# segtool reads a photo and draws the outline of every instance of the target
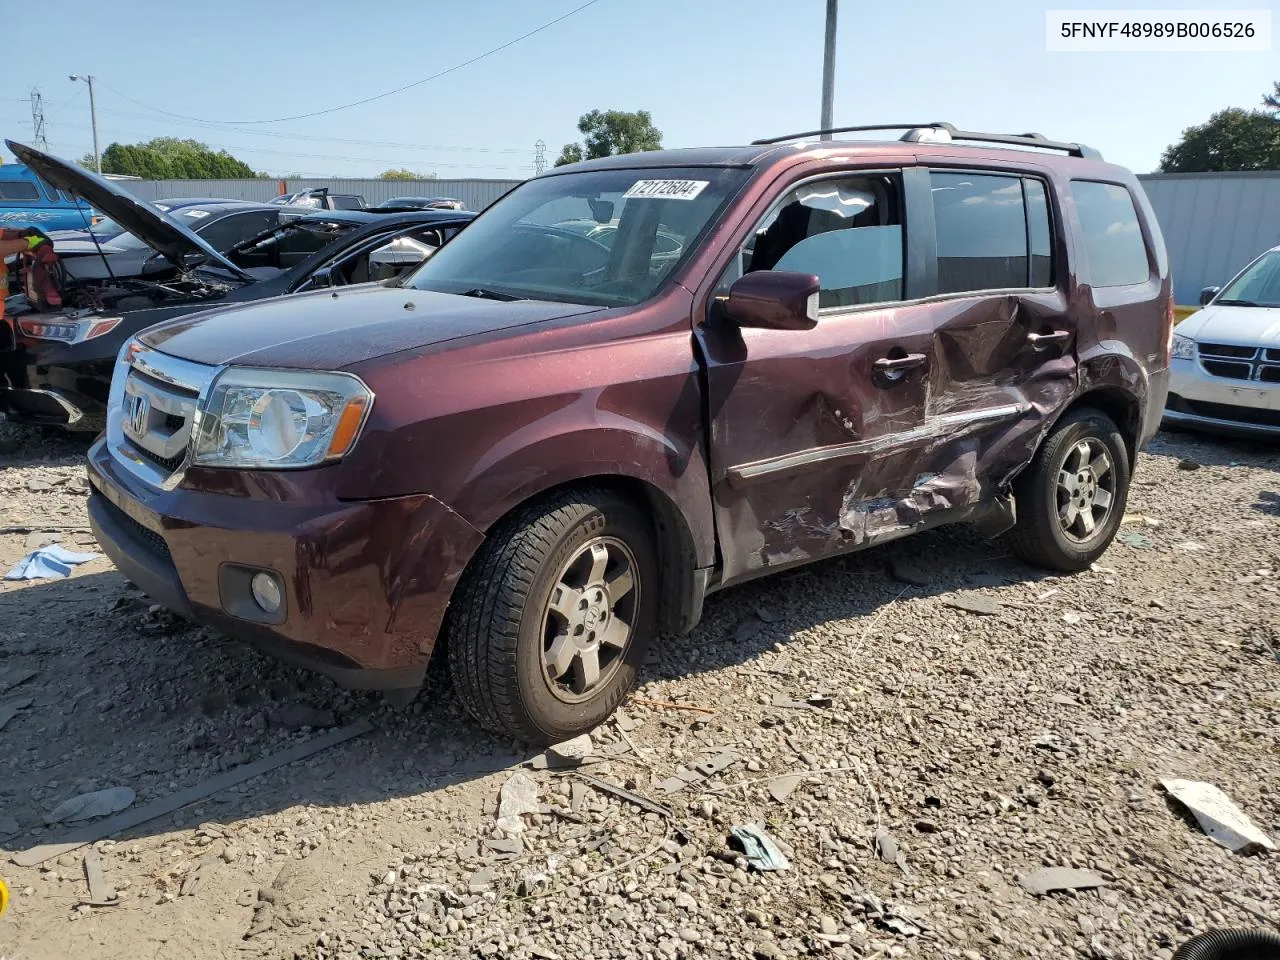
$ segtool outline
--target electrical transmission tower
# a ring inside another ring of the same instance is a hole
[[[544,141],[540,139],[535,144],[535,158],[534,163],[536,174],[541,175],[544,171],[546,167],[546,145]]]
[[[42,96],[37,88],[32,88],[30,99],[33,122],[33,144],[40,150],[48,152],[48,145],[45,124]]]

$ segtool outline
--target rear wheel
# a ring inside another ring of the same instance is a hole
[[[607,490],[573,490],[518,512],[492,532],[459,585],[446,627],[450,671],[463,704],[485,727],[534,743],[556,743],[592,729],[608,717],[632,686],[656,627],[658,575],[652,523],[635,505]]]
[[[1067,415],[1049,435],[1026,470],[1014,482],[1018,520],[1009,538],[1014,551],[1024,560],[1049,569],[1069,571],[1084,570],[1106,550],[1121,524],[1127,499],[1131,468],[1124,439],[1114,422],[1106,414],[1091,408],[1082,408]]]

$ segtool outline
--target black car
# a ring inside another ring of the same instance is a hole
[[[10,297],[5,310],[17,329],[14,349],[0,356],[0,408],[10,420],[80,430],[98,431],[103,423],[113,365],[120,347],[135,333],[158,322],[228,304],[286,295],[317,288],[390,279],[416,266],[475,216],[450,210],[375,214],[363,211],[306,212],[221,252],[184,224],[84,169],[21,144],[5,141],[13,155],[59,188],[75,194],[121,225],[176,267],[163,281],[147,277],[78,278],[68,269],[62,287],[63,309],[40,313],[19,296]]]
[[[463,210],[465,206],[461,200],[445,197],[393,197],[378,204],[371,209],[380,211],[389,210],[430,209]]]
[[[113,237],[104,238],[96,236],[51,234],[55,251],[63,262],[68,276],[77,280],[103,279],[111,277],[142,277],[159,280],[173,274],[178,267],[140,237],[123,230]],[[171,218],[187,226],[217,250],[225,253],[241,242],[298,217],[304,212],[294,208],[240,201],[224,200],[181,204],[166,208],[159,203],[153,203]]]
[[[326,186],[278,196],[267,202],[273,205],[297,206],[305,208],[332,210],[358,210],[365,209],[366,205],[363,197],[355,194],[333,194]]]

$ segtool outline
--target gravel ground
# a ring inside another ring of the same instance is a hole
[[[1275,857],[1234,855],[1211,841],[1160,789],[1167,776],[1212,781],[1228,793],[1264,832],[1280,836],[1280,614],[1280,459],[1274,447],[1161,434],[1140,459],[1124,535],[1090,573],[1046,577],[963,530],[940,531],[715,596],[695,634],[659,645],[622,717],[598,729],[582,766],[534,762],[522,747],[476,732],[438,674],[408,710],[393,711],[374,696],[349,693],[154,608],[102,559],[83,565],[70,580],[0,584],[0,706],[30,700],[0,732],[0,850],[14,854],[67,833],[44,818],[66,798],[105,787],[131,787],[136,808],[365,717],[374,730],[37,868],[0,864],[15,898],[0,924],[0,956],[8,960],[261,957],[406,958],[434,954],[512,958],[885,956],[1163,958],[1198,930],[1280,922],[1280,868]],[[33,528],[0,535],[0,568],[7,568],[55,527],[67,547],[93,549],[84,525],[83,443],[0,427],[0,528]],[[785,872],[758,872],[727,842],[732,826],[761,826],[790,861]],[[1020,880],[1046,865],[1089,869],[1102,887],[1032,897]],[[669,795],[660,783],[727,750],[730,766]],[[115,905],[88,906],[85,851],[97,851]],[[500,796],[515,800],[529,778],[537,799],[497,827]],[[627,788],[661,806],[641,809],[584,778]]]

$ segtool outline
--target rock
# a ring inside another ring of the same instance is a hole
[[[1192,471],[1199,470],[1202,464],[1189,459],[1180,459],[1177,464],[1177,468],[1182,471]]]
[[[825,915],[820,918],[820,929],[823,934],[828,935],[834,935],[838,933],[838,927],[834,918],[830,916]]]
[[[753,952],[753,956],[759,960],[782,960],[784,955],[777,945],[770,941],[766,941],[755,945]]]
[[[968,591],[960,591],[942,599],[945,606],[984,616],[996,615],[1000,609],[1000,604],[996,601],[979,593]]]
[[[914,827],[918,832],[930,834],[935,833],[939,830],[935,821],[925,818],[921,818],[915,822]]]

